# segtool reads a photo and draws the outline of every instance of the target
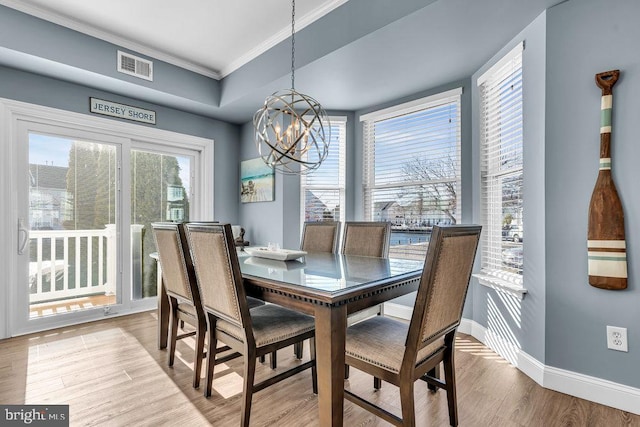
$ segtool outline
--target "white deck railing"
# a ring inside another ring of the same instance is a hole
[[[98,294],[113,294],[116,290],[117,257],[116,226],[108,223],[103,230],[33,230],[29,232],[30,248],[36,252],[31,255],[34,260],[29,263],[30,303]],[[143,225],[132,225],[131,236],[133,242],[141,240]],[[134,258],[142,255],[133,253]],[[48,280],[50,286],[44,286]],[[48,246],[48,251],[42,250]]]

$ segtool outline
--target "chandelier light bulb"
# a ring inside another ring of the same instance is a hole
[[[330,136],[329,120],[322,106],[314,99],[307,95],[301,94],[293,90],[284,90],[273,94],[266,99],[262,108],[254,114],[255,141],[258,152],[265,163],[273,167],[278,171],[285,174],[306,174],[318,168],[328,155]]]

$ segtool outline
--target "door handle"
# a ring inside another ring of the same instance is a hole
[[[18,254],[23,255],[29,239],[29,230],[25,227],[23,218],[18,218]]]

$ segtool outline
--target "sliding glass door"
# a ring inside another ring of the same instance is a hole
[[[202,178],[213,165],[212,141],[126,124],[114,123],[112,132],[109,121],[90,118],[91,123],[99,123],[103,128],[49,120],[14,120],[15,138],[10,153],[13,163],[10,181],[16,185],[11,190],[17,207],[8,218],[14,223],[16,249],[10,253],[9,289],[10,335],[97,319],[108,315],[151,309],[156,306],[157,284],[156,261],[149,255],[156,250],[150,223],[161,221],[187,221],[193,215],[200,219],[212,219],[212,199],[201,195],[212,192]],[[132,130],[129,137],[122,129]]]
[[[16,296],[17,318],[23,327],[29,322],[47,323],[46,319],[76,312],[101,310],[108,311],[121,300],[121,283],[118,265],[122,250],[119,240],[121,201],[119,167],[125,140],[117,137],[35,123],[22,123],[19,130],[17,149],[19,164],[17,181],[18,187],[18,237],[19,273]]]
[[[190,201],[194,196],[192,192],[193,168],[196,153],[190,153],[184,150],[162,151],[147,146],[147,149],[137,148],[131,151],[131,189],[130,193],[131,205],[132,249],[132,297],[138,299],[157,296],[156,272],[156,260],[149,255],[157,250],[151,228],[152,222],[174,221],[179,222],[188,221],[190,216]]]

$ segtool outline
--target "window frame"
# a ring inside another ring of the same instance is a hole
[[[362,115],[359,119],[363,124],[363,202],[364,220],[369,221],[377,220],[374,216],[374,206],[373,193],[377,190],[381,190],[393,188],[408,188],[420,186],[454,182],[456,197],[456,208],[454,217],[457,224],[461,221],[462,209],[462,139],[461,135],[462,129],[462,118],[461,97],[463,89],[460,87],[429,96]],[[455,178],[440,180],[420,180],[408,181],[399,179],[390,184],[376,184],[375,156],[376,146],[374,131],[376,123],[394,119],[440,107],[455,102],[457,107],[457,131],[455,169]],[[416,254],[408,254],[409,257],[420,256]]]
[[[338,182],[337,186],[339,193],[340,218],[334,219],[342,223],[346,220],[346,212],[345,208],[346,200],[346,137],[347,116],[328,116],[329,122],[331,127],[337,126],[341,127],[340,134],[338,138],[339,147],[338,172]],[[300,178],[300,224],[305,224],[307,211],[306,208],[306,199],[305,194],[306,190],[330,191],[336,189],[336,184],[316,185],[309,185],[306,183],[307,179],[307,175],[303,174]],[[321,164],[318,169],[321,170],[324,164]],[[334,139],[332,134],[331,139]]]
[[[525,174],[524,159],[524,68],[523,64],[524,43],[520,42],[477,79],[479,115],[478,127],[480,148],[480,207],[483,229],[481,244],[481,273],[474,275],[482,285],[515,294],[522,298],[527,291],[524,287],[524,276],[523,272],[525,263],[524,250],[525,246],[524,239],[521,240],[522,265],[514,272],[512,267],[505,266],[503,257],[504,247],[503,228],[504,206],[505,200],[501,190],[503,180],[507,177],[520,175],[520,212],[517,227],[522,229],[524,225],[524,178]],[[501,104],[499,86],[509,79],[513,79],[519,73],[517,84],[520,92],[518,101],[506,103],[507,111],[519,103],[518,117],[507,122],[506,129],[521,133],[519,148],[507,154],[519,160],[519,165],[505,169],[502,168],[500,155],[489,155],[488,152],[500,152],[506,151],[502,144],[503,136],[501,126],[493,123],[487,124],[486,111],[501,112]],[[499,131],[499,137],[488,138],[489,131]],[[486,99],[487,90],[493,95],[490,99]]]

